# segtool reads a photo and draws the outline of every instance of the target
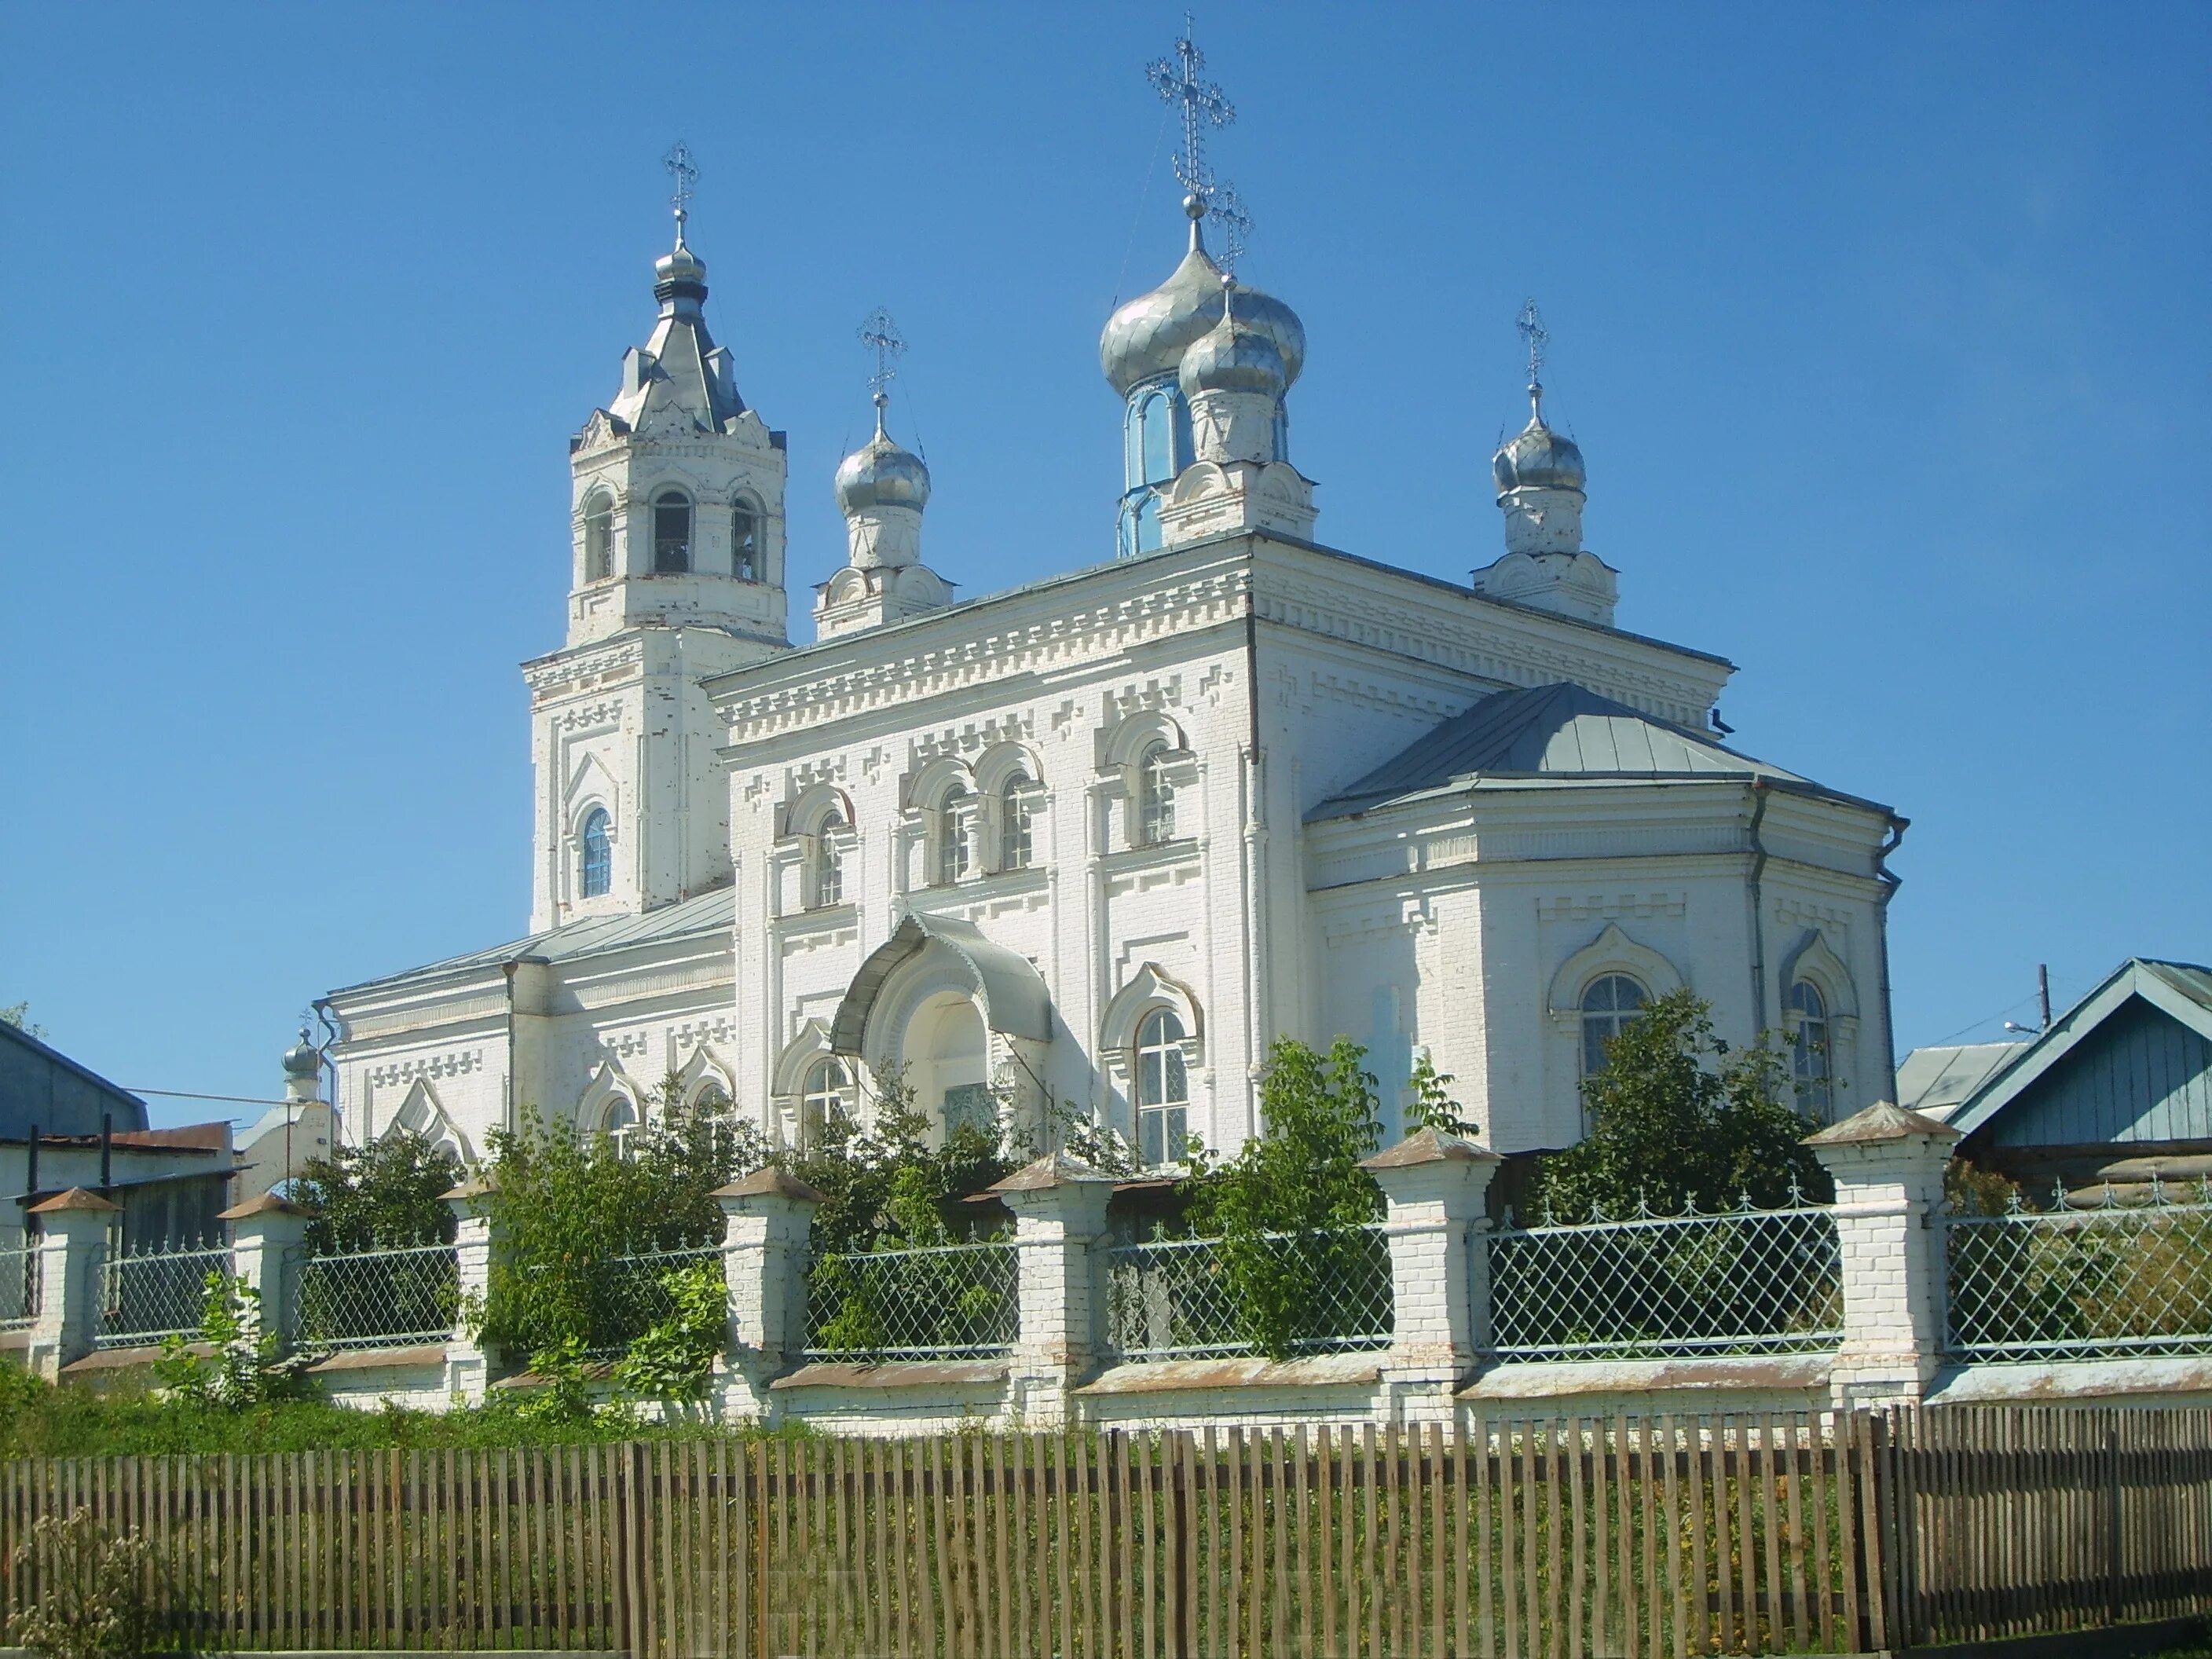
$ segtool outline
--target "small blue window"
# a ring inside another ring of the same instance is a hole
[[[1143,483],[1154,483],[1170,481],[1176,476],[1173,463],[1174,410],[1170,398],[1162,392],[1146,397],[1140,407]]]
[[[605,896],[611,889],[611,861],[609,814],[603,809],[594,808],[585,820],[581,833],[581,895],[587,898]]]
[[[1158,550],[1164,544],[1163,532],[1159,514],[1159,501],[1157,493],[1148,493],[1140,500],[1136,509],[1134,526],[1134,546],[1137,552],[1147,552]]]

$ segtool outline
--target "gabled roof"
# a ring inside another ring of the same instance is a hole
[[[1986,1081],[1948,1120],[1963,1133],[1972,1134],[1990,1122],[2022,1093],[2090,1038],[2105,1022],[2139,998],[2208,1042],[2212,1042],[2212,968],[2136,957],[2129,959],[2032,1042],[2021,1046],[2017,1057]]]
[[[1308,814],[1309,820],[1346,815],[1474,778],[1540,779],[1559,777],[1636,780],[1762,778],[1803,786],[1807,780],[1725,747],[1710,737],[1643,713],[1577,684],[1562,682],[1492,694],[1437,726]]]
[[[734,888],[725,885],[681,902],[639,914],[625,914],[582,920],[502,945],[447,959],[400,973],[340,988],[333,995],[391,988],[407,981],[493,968],[523,957],[560,963],[611,951],[696,934],[728,933],[734,926]]]
[[[0,1132],[22,1137],[33,1125],[49,1133],[99,1133],[102,1115],[112,1115],[118,1130],[143,1130],[149,1123],[145,1102],[17,1026],[0,1021]]]

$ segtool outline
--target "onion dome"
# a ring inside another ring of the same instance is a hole
[[[282,1063],[287,1079],[304,1080],[317,1079],[320,1076],[322,1060],[320,1054],[310,1042],[308,1032],[304,1028],[300,1030],[298,1043],[284,1054]]]
[[[848,516],[867,508],[896,507],[920,510],[926,507],[930,493],[930,477],[926,463],[888,438],[884,422],[888,397],[880,392],[876,394],[877,425],[873,439],[845,459],[836,471],[835,486],[839,508]]]
[[[1200,226],[1206,208],[1201,198],[1186,197],[1184,209],[1191,222],[1189,252],[1162,286],[1123,305],[1113,313],[1100,337],[1101,370],[1122,396],[1143,381],[1176,372],[1185,352],[1218,322],[1223,312],[1223,273],[1205,249]],[[1284,387],[1295,380],[1302,370],[1306,345],[1303,323],[1286,304],[1255,289],[1239,287],[1237,306],[1241,320],[1267,337],[1279,351],[1284,366]]]
[[[1224,307],[1220,320],[1195,341],[1182,355],[1178,370],[1181,389],[1188,398],[1205,392],[1249,393],[1279,398],[1291,379],[1282,353],[1268,333],[1246,319],[1240,308],[1245,302],[1231,276],[1219,279]]]
[[[705,264],[684,243],[680,217],[674,250],[655,260],[655,299],[664,304],[678,297],[702,302],[707,295]]]
[[[1500,495],[1517,489],[1535,488],[1583,492],[1587,481],[1583,453],[1571,440],[1550,429],[1541,416],[1541,386],[1532,382],[1529,389],[1533,412],[1527,428],[1498,450],[1493,459],[1493,477]]]

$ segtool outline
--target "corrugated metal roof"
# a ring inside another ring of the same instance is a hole
[[[726,885],[682,902],[648,911],[583,920],[494,947],[458,956],[391,975],[341,988],[333,996],[499,965],[520,957],[538,957],[558,963],[662,939],[732,929],[734,923],[734,888]]]
[[[1579,685],[1562,682],[1492,694],[1435,728],[1309,814],[1310,819],[1341,816],[1473,776],[1670,778],[1711,776],[1762,777],[1802,784],[1797,775],[1728,749],[1710,738],[1638,711]]]
[[[1936,1045],[1913,1049],[1897,1065],[1897,1105],[1945,1121],[2002,1066],[2023,1053],[2024,1042],[2008,1042],[1993,1043]]]

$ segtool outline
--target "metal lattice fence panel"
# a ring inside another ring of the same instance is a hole
[[[1008,1241],[985,1243],[827,1255],[817,1257],[810,1269],[806,1353],[811,1358],[859,1361],[991,1357],[1009,1352],[1019,1335],[1018,1248]]]
[[[591,1352],[599,1357],[619,1352],[677,1310],[674,1298],[665,1282],[669,1274],[710,1262],[720,1266],[725,1250],[718,1245],[682,1249],[642,1253],[601,1261],[592,1273],[591,1328],[595,1335]]]
[[[1833,1217],[1825,1207],[1803,1206],[1503,1230],[1488,1237],[1493,1352],[1528,1358],[1655,1358],[1820,1352],[1840,1345],[1843,1322],[1840,1247]]]
[[[158,1254],[110,1255],[102,1266],[103,1295],[95,1346],[150,1346],[173,1335],[197,1336],[202,1324],[210,1274],[228,1275],[232,1270],[231,1252],[224,1247]]]
[[[458,1265],[454,1246],[443,1244],[306,1257],[298,1261],[296,1341],[303,1347],[338,1349],[418,1345],[446,1340],[453,1330],[458,1309]]]
[[[1395,1304],[1388,1240],[1377,1226],[1229,1238],[1160,1240],[1122,1247],[1107,1253],[1109,1345],[1126,1361],[1242,1355],[1273,1350],[1299,1353],[1353,1352],[1388,1347],[1394,1330]]]
[[[1995,1359],[2197,1353],[2212,1351],[2212,1205],[2201,1192],[2194,1203],[2167,1202],[2161,1195],[2142,1207],[1947,1217],[1945,1224],[1948,1279],[1947,1346],[1954,1352]]]
[[[0,1251],[0,1328],[20,1328],[33,1324],[40,1310],[41,1283],[40,1251],[35,1245],[22,1249]]]

